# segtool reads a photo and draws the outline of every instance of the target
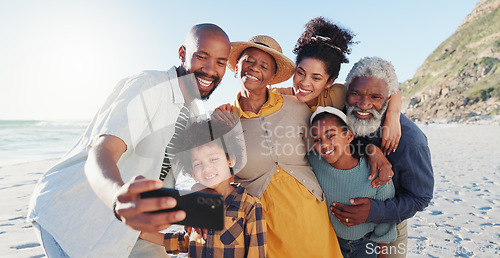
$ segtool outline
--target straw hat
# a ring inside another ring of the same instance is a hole
[[[295,70],[295,66],[294,62],[284,55],[280,46],[276,40],[269,36],[263,35],[252,36],[247,42],[231,42],[231,52],[229,56],[227,65],[230,70],[234,72],[238,59],[243,51],[248,48],[251,47],[257,48],[271,55],[275,60],[277,65],[277,69],[275,77],[271,82],[271,84],[276,84],[288,80],[293,74]]]

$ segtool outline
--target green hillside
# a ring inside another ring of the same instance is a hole
[[[500,114],[500,7],[500,0],[485,0],[479,2],[474,9],[457,29],[455,33],[446,40],[429,56],[418,70],[413,78],[405,82],[401,86],[403,98],[403,109],[408,116],[415,120],[426,121],[441,120],[461,122],[475,120],[479,116]]]

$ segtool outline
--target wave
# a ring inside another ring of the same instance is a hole
[[[88,121],[81,121],[61,120],[57,121],[41,120],[0,120],[0,166],[7,164],[19,163],[21,161],[39,160],[59,158],[65,154],[68,150],[78,139],[85,130],[88,125]]]
[[[26,128],[50,129],[85,129],[90,121],[76,120],[63,120],[59,121],[41,120],[0,120],[0,128],[3,129]]]
[[[35,126],[46,129],[82,129],[86,128],[89,122],[90,121],[39,121],[39,122],[35,124]]]

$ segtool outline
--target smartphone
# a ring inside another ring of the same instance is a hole
[[[171,209],[160,210],[152,212],[153,213],[183,210],[186,212],[186,218],[182,221],[175,223],[177,224],[207,229],[222,230],[224,226],[224,200],[222,196],[218,194],[186,191],[167,188],[162,188],[157,190],[141,193],[141,198],[162,197],[168,196],[173,197],[177,200],[177,206]]]

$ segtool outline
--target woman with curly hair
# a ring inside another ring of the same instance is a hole
[[[354,44],[353,39],[355,35],[347,30],[343,29],[329,21],[323,17],[318,17],[309,21],[305,26],[305,30],[297,41],[293,53],[297,55],[296,60],[296,69],[293,78],[293,87],[285,88],[274,88],[276,92],[286,95],[295,95],[299,101],[306,103],[311,109],[313,113],[318,106],[331,106],[342,110],[345,104],[346,88],[341,84],[334,83],[339,74],[340,67],[342,63],[348,63],[347,55],[351,53],[350,45]],[[401,134],[399,116],[401,109],[401,97],[399,92],[392,96],[387,112],[387,119],[385,120],[382,132],[382,151],[387,154],[397,148]]]

